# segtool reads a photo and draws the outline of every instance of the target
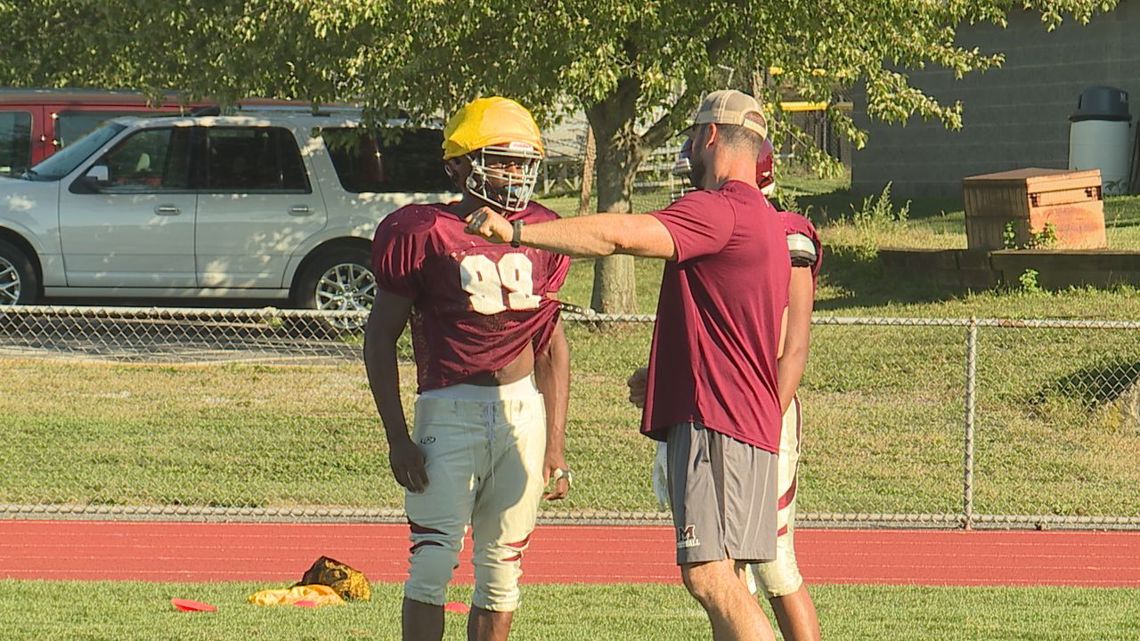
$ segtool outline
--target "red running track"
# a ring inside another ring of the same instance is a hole
[[[259,581],[295,581],[319,555],[328,555],[363,571],[372,581],[399,582],[404,578],[408,551],[407,526],[375,524],[238,524],[0,520],[0,578],[157,581],[168,582]],[[1094,587],[1140,587],[1140,532],[849,530],[797,530],[797,557],[807,582],[942,585],[1060,585]],[[553,526],[539,526],[526,555],[524,582],[538,583],[679,583],[673,556],[673,531],[665,526]],[[455,576],[458,581],[471,583],[469,544]]]

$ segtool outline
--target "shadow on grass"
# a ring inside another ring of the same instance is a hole
[[[1140,219],[1124,220],[1118,220],[1106,219],[1106,228],[1113,229],[1124,229],[1136,227],[1140,227]]]
[[[1137,395],[1136,386],[1140,376],[1140,362],[1132,361],[1116,361],[1078,370],[1039,390],[1031,400],[1031,405],[1038,408],[1057,398],[1080,403],[1084,409],[1090,411],[1107,404],[1115,403],[1125,397],[1134,401]]]
[[[815,301],[816,311],[834,311],[853,308],[876,307],[894,304],[902,305],[938,302],[956,299],[963,293],[960,289],[936,283],[929,280],[885,269],[881,260],[874,252],[857,247],[845,246],[829,246],[825,248],[821,283],[843,290],[844,295]]]
[[[854,210],[862,208],[867,196],[855,193],[849,190],[837,190],[829,193],[800,195],[794,199],[786,199],[791,204],[808,214],[813,222],[820,223],[831,221],[850,220]],[[916,220],[939,217],[949,213],[963,211],[963,201],[959,198],[924,198],[906,199],[891,196],[892,208],[898,210],[909,202],[909,219]]]

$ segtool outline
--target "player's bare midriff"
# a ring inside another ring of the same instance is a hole
[[[534,355],[533,348],[528,345],[513,361],[504,367],[494,371],[480,372],[462,381],[462,383],[490,387],[505,385],[516,382],[530,375],[534,368]]]

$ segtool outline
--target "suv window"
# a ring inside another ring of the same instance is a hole
[[[112,193],[184,190],[189,189],[190,128],[157,128],[141,130],[128,136],[100,159],[97,163],[108,167],[108,183],[99,190]]]
[[[85,136],[75,143],[45,159],[36,165],[23,176],[27,179],[31,180],[46,181],[57,180],[73,171],[88,158],[125,129],[125,125],[118,123],[110,123]]]
[[[0,175],[18,175],[31,165],[31,140],[30,135],[32,119],[30,112],[16,111],[0,112]]]
[[[332,128],[321,131],[342,187],[349,192],[450,192],[456,189],[444,171],[442,160],[442,131],[435,129],[388,129],[378,136],[353,128]]]
[[[277,127],[208,127],[204,187],[207,191],[279,191],[309,193],[311,189],[296,140],[291,131]]]

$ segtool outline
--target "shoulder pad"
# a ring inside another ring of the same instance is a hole
[[[791,261],[793,267],[811,267],[815,265],[817,258],[817,254],[815,244],[808,236],[798,233],[787,235],[787,240]]]

